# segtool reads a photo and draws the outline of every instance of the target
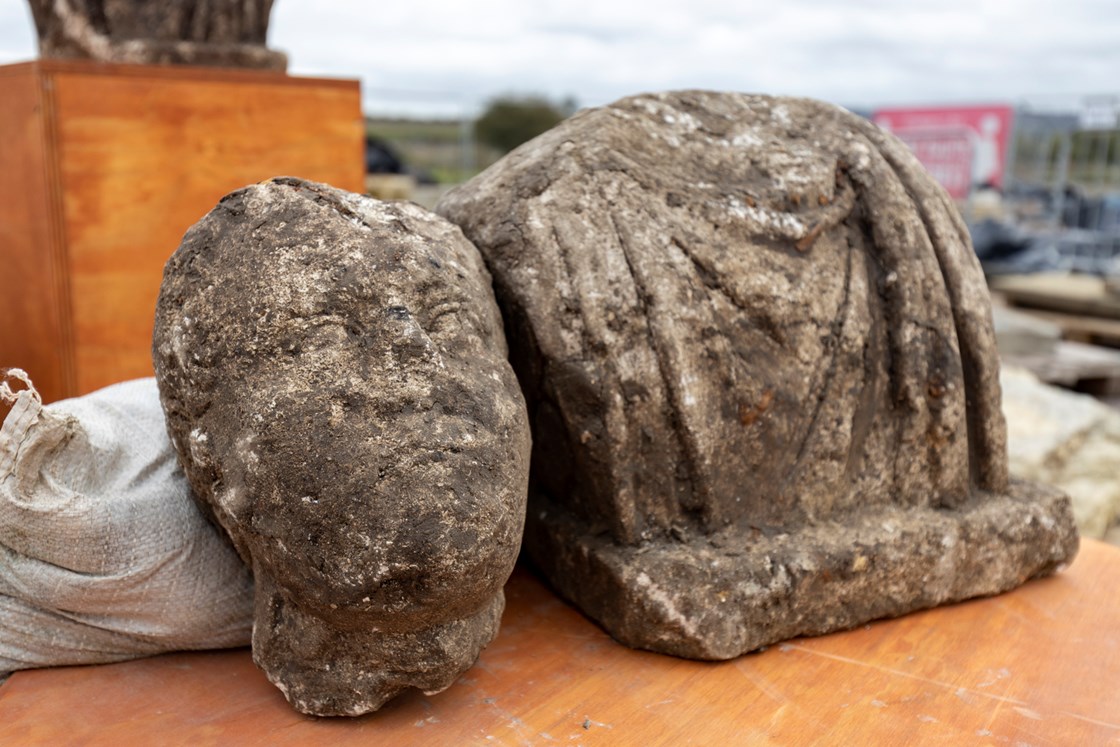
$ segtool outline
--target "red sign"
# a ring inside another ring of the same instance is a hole
[[[909,146],[934,178],[956,199],[966,198],[972,189],[986,184],[1002,188],[1008,146],[1014,113],[1013,108],[1004,104],[961,107],[894,108],[877,110],[872,118],[875,123],[894,134]]]

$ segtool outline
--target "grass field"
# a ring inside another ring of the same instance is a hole
[[[441,184],[456,184],[470,178],[500,158],[502,154],[494,149],[474,142],[472,136],[467,132],[468,150],[464,155],[464,131],[460,122],[451,120],[411,120],[366,118],[366,133],[388,142],[399,154],[410,167],[429,173]]]

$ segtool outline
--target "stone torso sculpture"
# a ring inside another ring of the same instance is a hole
[[[149,64],[172,64],[261,68],[284,71],[287,64],[286,54],[265,48],[272,0],[168,0],[164,2],[149,2],[145,0],[29,0],[38,35],[41,55],[46,58],[90,59],[105,62]]]
[[[579,115],[515,151],[479,177],[448,194],[437,207],[480,248],[491,271],[533,424],[534,448],[526,548],[554,585],[625,643],[690,657],[723,659],[793,635],[828,632],[879,617],[1010,588],[1071,558],[1077,544],[1067,498],[1037,486],[1009,483],[988,292],[963,224],[947,197],[899,141],[842,109],[806,100],[695,92],[632,97]]]

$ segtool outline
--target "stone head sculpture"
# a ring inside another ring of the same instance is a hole
[[[496,634],[504,602],[501,590],[519,552],[528,472],[529,440],[523,400],[509,364],[499,315],[480,256],[453,225],[410,203],[388,204],[297,179],[277,179],[234,192],[189,231],[167,266],[157,308],[153,356],[168,428],[194,492],[207,512],[227,531],[256,578],[253,658],[298,709],[316,715],[364,714],[407,688],[436,692],[450,685]]]
[[[820,633],[923,607],[1007,589],[1071,559],[1077,541],[1067,498],[1046,488],[1009,481],[989,296],[965,228],[949,198],[898,140],[842,109],[809,100],[698,92],[637,96],[578,114],[447,195],[437,208],[478,245],[493,276],[514,363],[529,405],[534,443],[525,548],[555,586],[626,644],[692,657],[724,659],[794,635]]]

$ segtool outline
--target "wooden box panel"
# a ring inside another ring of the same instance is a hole
[[[43,392],[58,397],[71,390],[73,355],[68,345],[69,301],[60,240],[61,222],[51,196],[55,189],[47,134],[49,118],[41,87],[26,65],[0,67],[0,367],[16,366],[26,368]]]
[[[37,165],[26,155],[20,167],[44,183],[36,210],[25,210],[21,223],[54,222],[54,236],[0,247],[3,253],[42,257],[53,254],[60,269],[50,281],[57,299],[36,291],[34,299],[10,278],[0,279],[0,292],[16,292],[25,306],[40,309],[44,326],[57,314],[60,343],[46,363],[26,351],[27,343],[0,337],[0,364],[28,367],[37,383],[60,380],[61,388],[42,387],[46,399],[82,394],[115,382],[151,374],[150,343],[154,307],[164,263],[177,246],[184,232],[231,190],[277,175],[295,175],[356,191],[363,189],[363,129],[358,81],[292,78],[274,73],[171,67],[99,65],[88,63],[40,62],[0,69],[0,81],[11,80],[39,97],[38,118],[44,156]],[[4,169],[0,194],[25,180]],[[5,97],[1,129],[12,116]]]

